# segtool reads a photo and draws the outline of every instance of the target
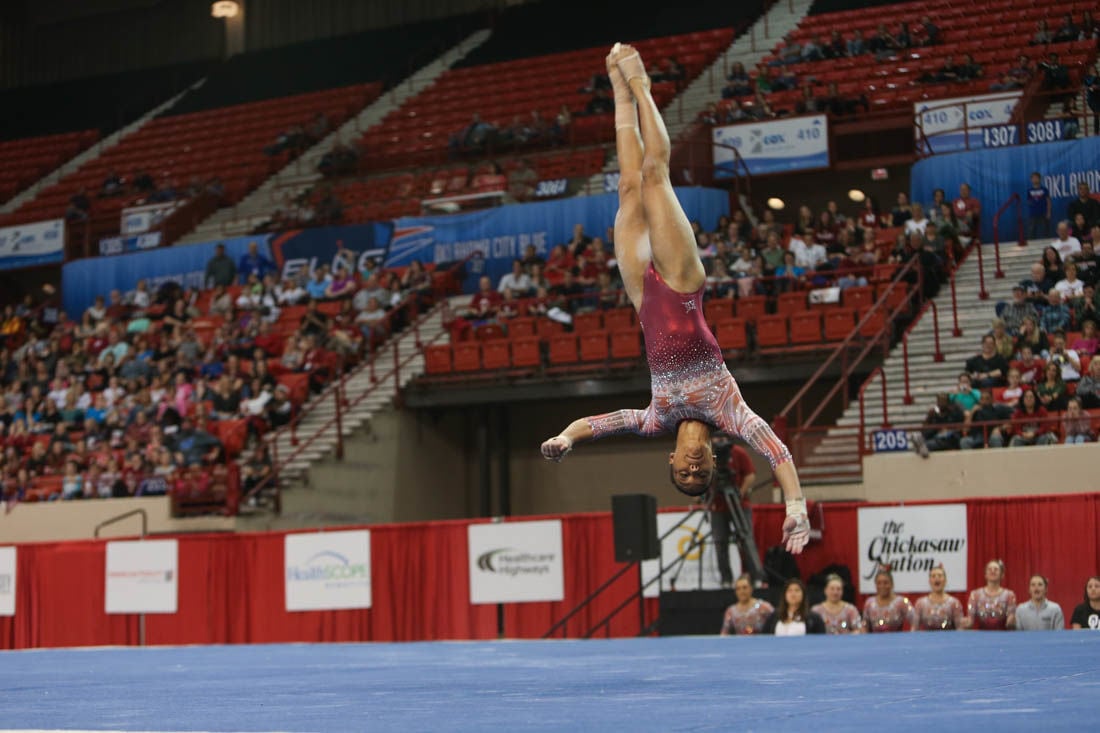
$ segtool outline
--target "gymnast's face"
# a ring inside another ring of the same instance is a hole
[[[714,472],[714,457],[709,441],[696,441],[680,438],[673,452],[669,455],[670,471],[673,484],[682,492],[691,496],[698,496],[704,493],[710,485]]]

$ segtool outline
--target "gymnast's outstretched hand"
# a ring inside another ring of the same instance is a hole
[[[558,435],[543,442],[541,449],[542,456],[547,459],[559,462],[571,451],[573,444],[573,440],[565,435]]]
[[[809,540],[810,524],[806,512],[796,514],[788,514],[783,524],[783,542],[789,552],[796,555],[800,554]]]

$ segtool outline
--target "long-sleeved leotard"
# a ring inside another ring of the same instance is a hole
[[[766,457],[773,468],[792,459],[789,451],[767,423],[747,406],[734,379],[725,365],[721,350],[704,320],[702,303],[703,287],[694,293],[684,294],[673,291],[650,264],[646,271],[639,320],[644,334],[652,387],[652,401],[645,410],[624,410],[586,418],[595,439],[623,433],[651,436],[673,432],[681,421],[691,419],[701,421],[731,435],[741,437],[757,452]]]

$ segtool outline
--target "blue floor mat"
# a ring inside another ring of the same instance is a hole
[[[1000,732],[1100,731],[1100,634],[1088,632],[1016,633],[955,632],[790,639],[696,637],[577,641],[384,644],[332,644],[20,651],[0,653],[0,729],[163,731],[860,731],[959,730],[992,724]]]

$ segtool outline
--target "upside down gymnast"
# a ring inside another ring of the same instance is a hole
[[[616,44],[607,58],[607,69],[614,90],[617,151],[620,165],[619,206],[614,225],[615,254],[626,292],[638,313],[644,335],[652,384],[652,401],[645,410],[625,410],[575,420],[559,435],[545,441],[540,448],[545,458],[560,462],[576,443],[629,432],[647,437],[675,432],[676,448],[669,456],[670,478],[678,490],[692,497],[706,493],[716,474],[710,436],[714,428],[742,438],[756,451],[769,460],[787,503],[782,537],[788,551],[799,554],[809,539],[809,524],[799,480],[788,449],[765,421],[747,406],[703,317],[702,299],[705,274],[690,224],[677,200],[669,178],[670,143],[664,124],[650,92],[650,83],[638,52],[631,46]]]

